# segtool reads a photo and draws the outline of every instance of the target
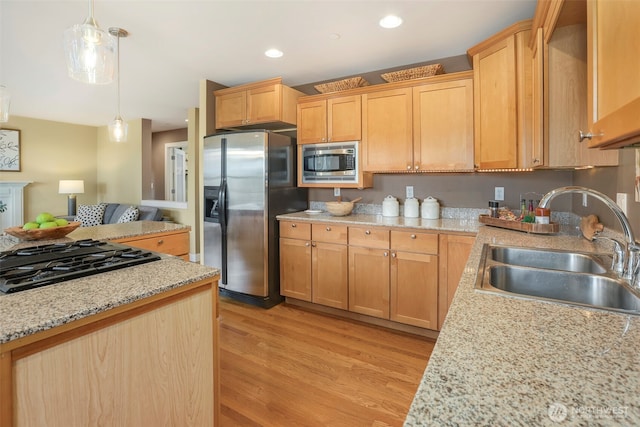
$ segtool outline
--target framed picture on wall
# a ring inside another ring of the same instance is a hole
[[[0,171],[13,171],[20,172],[20,130],[4,129],[0,129]]]

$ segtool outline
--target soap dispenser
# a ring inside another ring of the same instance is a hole
[[[411,197],[412,198],[408,198],[405,200],[404,209],[404,217],[409,218],[418,218],[419,216],[419,202],[417,198]]]

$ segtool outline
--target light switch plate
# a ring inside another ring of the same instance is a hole
[[[503,201],[504,199],[504,187],[495,187],[495,195],[494,200],[499,201]]]
[[[340,194],[340,188],[334,188],[334,197],[336,197],[340,196],[341,192]]]
[[[406,186],[406,198],[412,198],[414,197],[414,193],[413,186]]]
[[[625,215],[627,215],[627,204],[628,194],[626,193],[617,193],[616,197],[616,201],[617,205],[621,208]]]

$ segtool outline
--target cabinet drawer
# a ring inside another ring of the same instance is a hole
[[[175,234],[155,236],[144,238],[139,238],[128,240],[115,240],[118,242],[130,246],[162,253],[179,256],[183,256],[189,253],[189,233],[178,233],[180,234]]]
[[[338,243],[347,244],[347,226],[342,225],[328,224],[312,224],[312,239],[319,242]]]
[[[311,239],[311,224],[303,222],[281,221],[280,224],[280,237],[289,238],[309,240]]]
[[[408,231],[391,231],[391,248],[395,250],[415,252],[438,255],[438,234],[423,233]]]
[[[349,245],[383,249],[389,249],[389,230],[372,227],[348,227],[348,235]]]

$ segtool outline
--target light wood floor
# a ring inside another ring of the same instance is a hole
[[[315,313],[289,305],[281,304],[267,310],[236,302],[227,298],[221,298],[220,350],[221,370],[221,426],[401,426],[422,376],[435,342],[428,339]]]

